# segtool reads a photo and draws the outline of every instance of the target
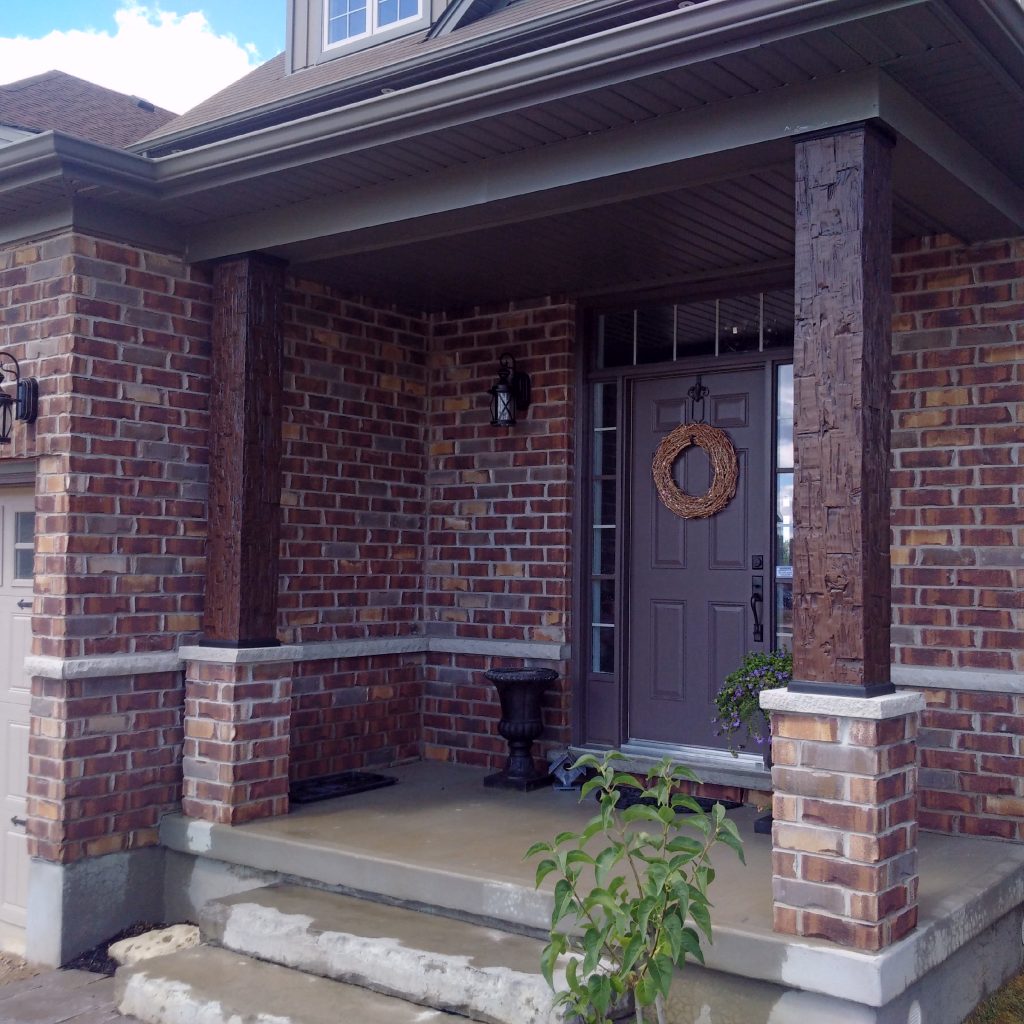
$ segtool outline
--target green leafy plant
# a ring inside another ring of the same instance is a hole
[[[575,763],[596,773],[582,787],[581,800],[597,790],[600,810],[580,832],[563,831],[551,842],[534,843],[525,857],[542,856],[535,873],[538,887],[549,875],[557,874],[549,940],[542,953],[542,972],[570,1016],[587,1024],[609,1024],[609,1013],[631,1003],[637,1024],[648,1021],[651,1006],[659,1024],[665,1024],[665,1003],[675,969],[683,967],[688,955],[703,964],[701,935],[711,942],[711,906],[707,891],[715,876],[709,858],[715,844],[726,843],[743,860],[742,843],[734,823],[727,818],[721,803],[706,813],[692,797],[680,791],[682,784],[699,782],[691,770],[664,758],[642,782],[620,769],[623,756],[612,751],[600,759],[586,754]],[[565,988],[561,991],[561,972],[564,963]]]
[[[760,710],[759,697],[762,690],[786,687],[792,679],[792,653],[784,650],[774,650],[768,653],[752,652],[747,654],[739,668],[727,676],[715,699],[717,714],[714,721],[717,727],[717,734],[726,736],[731,750],[735,756],[738,750],[744,748],[748,739],[761,746],[770,738],[765,714]]]

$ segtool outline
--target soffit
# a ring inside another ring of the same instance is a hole
[[[300,247],[289,253],[294,274],[326,282],[411,309],[434,311],[554,293],[598,300],[613,294],[667,294],[700,288],[700,283],[738,277],[788,284],[794,244],[794,185],[791,161],[736,178],[556,215],[406,244],[376,247],[335,257],[303,262]],[[894,232],[898,238],[933,233],[936,225],[902,203],[896,203]]]

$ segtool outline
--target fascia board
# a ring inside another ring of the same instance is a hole
[[[735,0],[711,0],[707,4],[664,15],[417,86],[191,150],[154,159],[159,179],[164,185],[166,198],[184,195],[215,185],[228,184],[324,158],[418,135],[467,120],[518,109],[524,102],[541,102],[668,69],[705,60],[775,40],[880,13],[924,3],[928,0]]]

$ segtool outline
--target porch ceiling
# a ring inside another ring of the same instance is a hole
[[[794,190],[791,158],[748,173],[683,188],[532,218],[515,218],[513,205],[507,220],[489,227],[455,232],[442,230],[438,236],[394,243],[385,232],[361,231],[346,240],[348,251],[323,258],[304,258],[304,246],[282,247],[277,253],[289,259],[295,274],[394,301],[408,308],[432,310],[550,294],[566,294],[600,302],[620,296],[642,297],[699,292],[728,278],[765,286],[791,282],[794,232]],[[896,231],[907,238],[942,230],[941,224],[904,202],[896,202]]]

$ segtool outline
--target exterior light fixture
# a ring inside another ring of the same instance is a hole
[[[525,412],[529,407],[531,400],[531,381],[528,374],[517,371],[515,358],[510,353],[503,353],[499,359],[498,381],[488,392],[491,397],[491,424],[495,426],[511,427],[515,425],[517,412]]]
[[[0,352],[0,444],[9,444],[14,421],[29,423],[35,422],[38,410],[38,381],[34,378],[21,378],[19,362],[11,355]],[[15,385],[15,393],[13,397],[3,389],[8,377],[12,378]]]

